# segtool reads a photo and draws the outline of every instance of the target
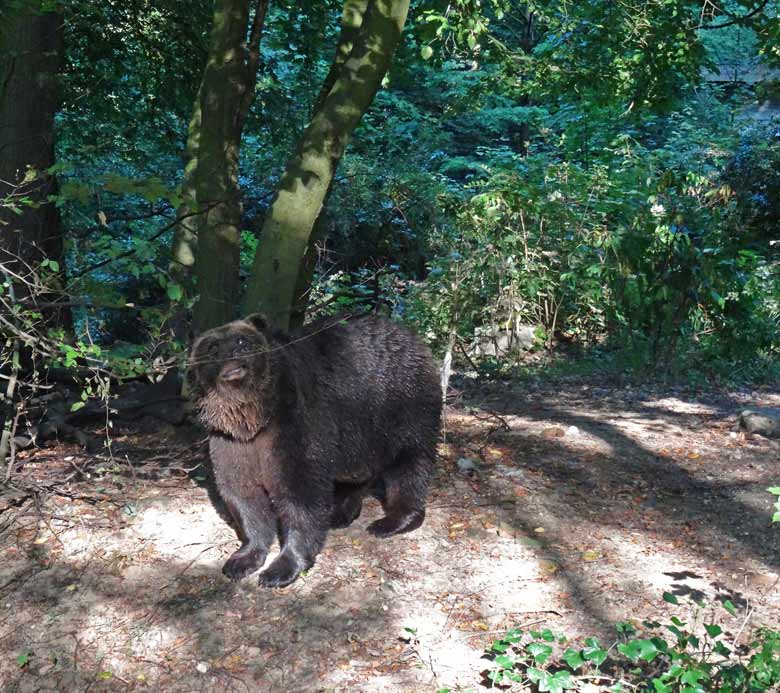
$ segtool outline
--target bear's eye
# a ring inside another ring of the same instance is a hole
[[[244,347],[247,343],[245,339],[242,337],[238,337],[236,341],[236,346],[240,348]]]

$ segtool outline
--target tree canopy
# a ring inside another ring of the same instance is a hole
[[[26,283],[22,304],[3,299],[17,335],[39,333],[49,364],[118,357],[108,371],[132,376],[146,368],[149,350],[164,361],[181,353],[190,334],[257,309],[284,327],[326,312],[381,310],[416,326],[436,349],[507,367],[516,362],[484,341],[516,340],[522,325],[534,332],[534,348],[579,347],[629,355],[642,370],[705,355],[714,365],[746,360],[767,366],[778,349],[777,218],[779,148],[774,117],[778,100],[778,2],[562,2],[350,0],[307,5],[289,2],[40,2],[16,0],[3,8],[9,19],[54,22],[61,41],[51,50],[38,42],[25,54],[13,29],[3,31],[3,112],[22,117],[26,107],[17,92],[46,94],[55,108],[41,137],[55,145],[47,162],[22,151],[4,158],[3,233],[27,233],[25,219],[56,210],[47,222],[55,239],[23,277],[5,276],[6,297]],[[13,70],[35,52],[56,57],[52,80]],[[25,192],[36,180],[50,187],[43,198]],[[44,305],[62,307],[56,321],[41,318]],[[6,153],[22,135],[4,130]]]

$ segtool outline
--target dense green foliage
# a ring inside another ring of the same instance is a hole
[[[698,605],[686,620],[672,615],[667,622],[647,621],[640,625],[629,622],[616,623],[618,638],[611,646],[603,646],[596,637],[585,638],[584,647],[570,647],[565,636],[557,636],[548,629],[526,632],[514,627],[492,643],[484,656],[491,664],[483,674],[489,686],[503,688],[515,685],[553,693],[569,691],[605,692],[636,691],[659,693],[740,693],[772,691],[780,684],[780,631],[761,627],[748,643],[739,642],[750,613],[744,616],[744,624],[733,634],[723,625],[724,611],[735,617],[738,611],[732,601],[722,601],[722,609],[714,610]],[[675,605],[680,604],[675,594],[665,593],[664,600]],[[453,689],[443,688],[438,693],[448,693]]]
[[[680,0],[656,0],[643,4],[535,2],[441,3],[413,2],[411,19],[384,86],[351,142],[318,225],[318,258],[309,312],[382,307],[417,326],[440,351],[459,343],[466,352],[483,336],[529,324],[536,330],[538,346],[554,347],[563,340],[600,353],[627,354],[641,372],[672,363],[684,367],[694,359],[711,369],[767,376],[780,346],[780,293],[776,233],[780,211],[780,141],[777,122],[750,105],[777,80],[778,5],[734,2],[723,7]],[[187,128],[207,50],[212,3],[138,2],[53,4],[63,13],[65,57],[57,132],[57,169],[66,236],[65,285],[74,313],[77,343],[131,343],[159,354],[171,345],[167,326],[173,312],[191,309],[193,299],[170,272],[170,248],[184,163]],[[243,192],[242,281],[246,280],[275,185],[315,102],[334,50],[340,3],[322,3],[303,11],[297,2],[271,3],[264,33],[256,97],[243,132],[240,184]]]

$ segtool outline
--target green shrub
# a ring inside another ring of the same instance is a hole
[[[658,693],[757,693],[776,690],[780,683],[780,631],[767,628],[759,628],[745,645],[729,638],[712,612],[710,622],[705,618],[701,628],[694,628],[697,613],[688,622],[673,615],[668,623],[644,621],[641,632],[631,623],[617,623],[618,638],[611,646],[602,645],[596,637],[585,638],[583,647],[567,647],[567,639],[553,634],[550,630],[524,632],[516,627],[492,642],[484,655],[492,664],[484,673],[487,685],[501,687],[516,685],[530,686],[532,690],[560,693],[567,691],[636,691]],[[729,614],[736,615],[736,607],[726,600],[722,605]],[[664,599],[673,604],[679,604],[676,596],[666,592]]]

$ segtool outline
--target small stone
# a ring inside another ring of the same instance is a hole
[[[457,465],[460,472],[466,474],[478,471],[477,468],[473,460],[464,457],[457,460]]]
[[[565,435],[568,436],[574,436],[578,435],[580,431],[579,430],[577,426],[571,425],[565,430]]]
[[[780,436],[780,409],[776,408],[761,408],[763,409],[744,410],[739,415],[739,426],[743,429],[750,433],[766,436]]]
[[[208,663],[206,662],[202,661],[197,663],[196,668],[197,671],[204,674],[208,672],[210,667]]]

